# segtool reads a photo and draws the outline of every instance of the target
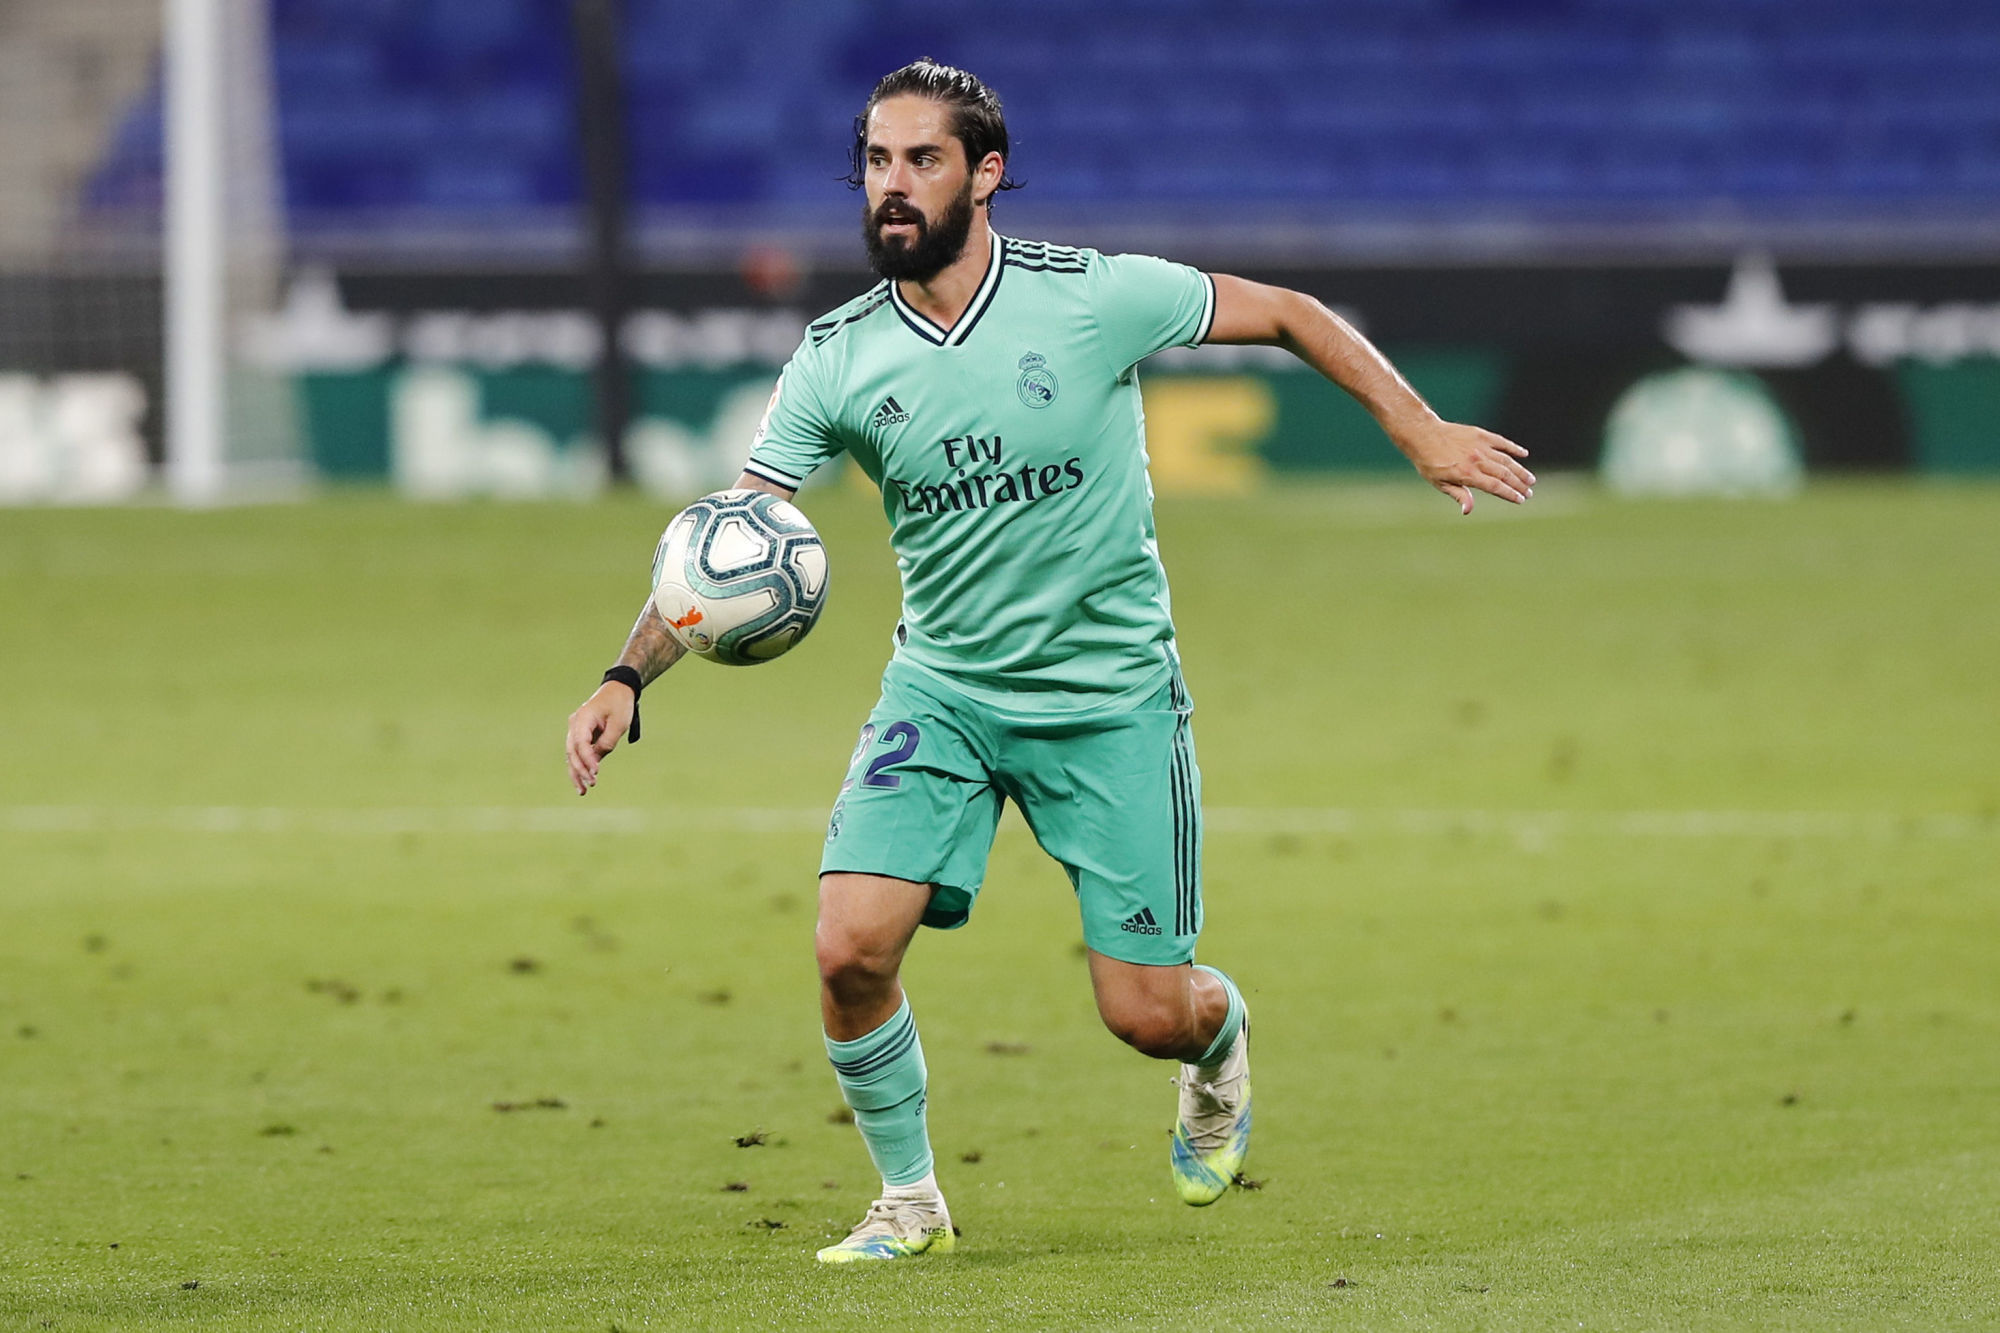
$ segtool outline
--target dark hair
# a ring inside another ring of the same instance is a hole
[[[1019,188],[1020,184],[1004,171],[1009,151],[1009,139],[1000,98],[974,74],[924,57],[884,76],[873,89],[861,113],[855,119],[855,134],[850,150],[850,173],[844,178],[851,188],[860,189],[865,182],[867,117],[881,101],[894,96],[913,95],[935,100],[953,110],[953,131],[964,150],[968,167],[975,167],[989,152],[1001,155],[1004,175],[995,192]]]

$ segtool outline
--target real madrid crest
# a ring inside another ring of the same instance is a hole
[[[1046,357],[1031,351],[1020,358],[1018,365],[1022,373],[1017,383],[1017,395],[1026,406],[1033,409],[1047,408],[1056,398],[1060,388],[1057,378],[1046,366]]]

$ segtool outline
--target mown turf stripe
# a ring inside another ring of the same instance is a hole
[[[222,835],[301,832],[358,836],[414,833],[568,835],[651,834],[693,827],[760,832],[820,832],[825,827],[825,807],[693,807],[670,809],[610,806],[382,807],[0,805],[0,833],[43,834],[143,830]],[[1906,838],[2000,838],[2000,816],[1939,813],[1717,810],[1625,811],[1372,810],[1342,807],[1209,807],[1203,812],[1206,831],[1223,834],[1480,835],[1535,838],[1567,835],[1672,838],[1784,837],[1892,840]]]

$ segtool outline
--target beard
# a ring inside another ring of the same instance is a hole
[[[863,207],[863,234],[870,265],[880,278],[898,281],[926,282],[961,257],[968,240],[973,216],[972,186],[970,179],[934,223],[913,206],[900,199],[887,200],[878,208]],[[914,238],[884,238],[881,228],[888,221],[910,222],[915,226]]]

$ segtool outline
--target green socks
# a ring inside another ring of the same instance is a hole
[[[934,1160],[927,1132],[927,1071],[911,1008],[906,998],[894,1015],[874,1031],[848,1043],[826,1038],[826,1048],[846,1103],[850,1107],[873,1162],[888,1187],[909,1186],[925,1180],[933,1172]],[[1221,1029],[1196,1065],[1211,1069],[1227,1058],[1244,1025],[1245,1005],[1237,986],[1218,969],[1197,964],[1197,969],[1217,978],[1228,992],[1228,1009]]]
[[[856,1122],[875,1165],[888,1186],[905,1186],[924,1180],[933,1170],[933,1156],[926,1128],[926,1067],[908,999],[881,1027],[851,1042],[826,1039],[826,1048],[847,1105],[854,1111]],[[1240,1001],[1233,1001],[1232,1015],[1240,1010]]]
[[[1195,970],[1209,974],[1221,982],[1228,995],[1228,1007],[1223,1024],[1207,1051],[1195,1063],[1198,1068],[1211,1069],[1220,1065],[1229,1054],[1242,1028],[1246,1010],[1245,1003],[1235,983],[1219,969],[1195,963]]]

